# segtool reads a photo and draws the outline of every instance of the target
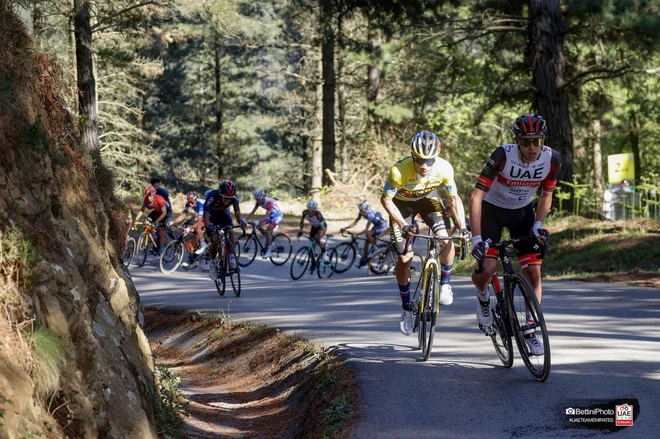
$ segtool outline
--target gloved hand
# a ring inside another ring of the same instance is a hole
[[[298,239],[299,238],[303,235],[303,231],[301,230],[299,230],[297,234]]]
[[[243,226],[244,226],[248,223],[247,222],[245,218],[241,218],[240,220],[240,224]]]
[[[535,237],[540,238],[544,241],[548,239],[550,234],[548,230],[542,228],[543,225],[541,221],[536,221],[532,227],[532,231]]]
[[[210,236],[211,235],[215,232],[216,228],[217,227],[213,224],[210,224],[210,225],[206,227],[207,232]]]
[[[477,235],[472,237],[472,255],[475,259],[479,260],[483,260],[489,247],[487,242],[483,241],[481,235]]]
[[[471,235],[469,231],[465,228],[462,228],[460,234],[461,239],[462,239],[466,240],[470,238]]]
[[[403,235],[407,237],[408,233],[414,233],[415,230],[413,226],[409,225],[405,225],[401,230]]]
[[[256,229],[259,225],[261,223],[257,220],[256,220],[252,222],[253,225]]]

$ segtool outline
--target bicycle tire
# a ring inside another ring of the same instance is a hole
[[[136,252],[137,243],[134,238],[130,237],[127,240],[124,250],[122,254],[122,262],[125,267],[129,267],[131,263]]]
[[[493,313],[494,323],[493,327],[494,331],[490,335],[491,340],[498,356],[504,367],[511,368],[513,364],[513,344],[509,330],[510,320],[508,320],[508,310],[505,303],[498,302],[496,292],[491,282],[488,286]]]
[[[335,248],[326,250],[326,254],[329,262],[324,262],[322,257],[320,257],[317,266],[317,276],[321,279],[325,279],[331,277],[334,272],[334,268],[336,265],[336,253],[334,249]]]
[[[147,258],[149,242],[145,238],[145,234],[142,234],[138,240],[138,244],[137,265],[140,267],[144,266]]]
[[[217,272],[217,276],[215,282],[216,287],[217,291],[220,296],[224,296],[225,291],[226,287],[226,265],[227,261],[224,255],[218,255],[216,260]]]
[[[424,257],[419,253],[414,253],[413,256],[410,267],[411,271],[411,277],[415,277],[415,273],[421,273],[424,265]]]
[[[392,260],[388,247],[377,252],[370,260],[368,264],[368,272],[377,275],[386,275],[392,268]]]
[[[422,309],[418,310],[420,322],[420,333],[422,333],[422,352],[424,361],[427,361],[431,355],[436,327],[437,315],[437,309],[439,309],[439,296],[438,273],[437,263],[431,262],[426,267],[423,273],[425,279],[422,304]]]
[[[208,248],[202,255],[198,257],[196,262],[197,266],[200,270],[204,272],[208,272],[210,268],[210,258],[208,254]]]
[[[349,270],[353,265],[356,258],[357,253],[357,249],[352,243],[348,242],[339,243],[335,248],[337,256],[337,260],[335,270],[336,273],[343,273]]]
[[[292,245],[291,240],[286,234],[280,233],[273,237],[271,245],[273,249],[270,258],[271,262],[276,266],[280,266],[286,263],[290,257],[292,252]]]
[[[243,267],[249,266],[255,259],[256,257],[258,245],[257,240],[253,232],[252,234],[243,235],[237,239],[238,253],[238,264]]]
[[[159,261],[160,270],[165,274],[170,274],[176,271],[182,263],[185,252],[183,242],[176,240],[168,243],[161,254]]]
[[[291,264],[290,274],[293,280],[297,280],[301,278],[306,272],[310,262],[310,258],[309,251],[308,247],[300,248],[292,260],[292,266]]]
[[[509,315],[515,339],[523,362],[534,379],[540,382],[546,381],[550,373],[551,359],[549,339],[543,313],[529,282],[525,277],[518,273],[511,274],[509,296]],[[535,329],[541,331],[542,340],[544,349],[543,355],[531,355],[525,342],[523,332],[527,325],[527,310],[530,311],[535,322]]]

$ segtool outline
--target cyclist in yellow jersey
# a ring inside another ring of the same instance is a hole
[[[467,238],[469,234],[465,228],[465,217],[462,200],[458,197],[452,164],[438,156],[441,144],[436,135],[429,131],[421,131],[413,138],[411,146],[411,157],[404,158],[392,167],[381,198],[382,204],[390,216],[390,231],[398,256],[396,271],[396,276],[402,302],[403,311],[400,324],[400,331],[405,335],[411,335],[413,327],[413,313],[410,301],[410,265],[413,255],[413,250],[406,236],[414,230],[412,226],[414,218],[418,213],[436,236],[449,236],[450,230],[449,216],[453,217],[463,237]],[[450,277],[455,254],[453,243],[449,240],[440,255],[441,269],[441,285],[440,304],[449,306],[453,301],[453,295],[450,284]],[[443,202],[443,198],[447,200],[447,206]]]

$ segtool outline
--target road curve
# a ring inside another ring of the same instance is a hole
[[[468,278],[453,277],[454,305],[442,309],[432,358],[424,363],[415,349],[416,337],[405,337],[399,331],[400,300],[394,277],[367,277],[365,269],[352,268],[349,272],[323,280],[307,275],[297,282],[289,278],[289,264],[279,268],[259,258],[242,272],[243,286],[241,297],[236,298],[230,290],[220,298],[207,274],[194,271],[164,275],[157,268],[157,260],[151,256],[144,268],[131,267],[131,273],[143,305],[178,310],[229,313],[234,320],[248,320],[304,335],[326,346],[336,346],[353,369],[359,386],[361,407],[352,438],[371,438],[588,438],[603,435],[603,430],[575,427],[566,421],[565,408],[587,406],[597,400],[620,398],[638,398],[641,410],[633,426],[614,433],[617,438],[654,438],[660,430],[660,290],[617,285],[559,281],[545,281],[543,305],[552,346],[552,372],[546,383],[536,383],[524,367],[516,349],[513,369],[502,368],[490,341],[477,327],[474,288]]]

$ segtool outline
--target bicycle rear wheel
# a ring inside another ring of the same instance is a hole
[[[198,257],[196,262],[197,266],[201,271],[208,272],[210,268],[210,259],[208,253],[208,248],[202,255]]]
[[[217,276],[215,282],[216,288],[220,296],[224,296],[226,285],[226,268],[227,260],[224,255],[218,255],[217,260],[216,258]]]
[[[508,318],[506,306],[504,302],[498,302],[496,293],[491,282],[488,287],[491,303],[491,307],[494,311],[494,323],[490,335],[493,345],[500,360],[506,368],[512,367],[513,361],[513,345],[509,329],[510,321]]]
[[[335,247],[337,258],[335,269],[335,272],[339,273],[343,273],[349,270],[353,266],[356,256],[357,252],[355,246],[348,242],[344,242],[339,244]]]
[[[393,266],[394,261],[389,253],[389,249],[385,248],[377,252],[370,260],[368,266],[369,272],[378,275],[386,275]]]
[[[160,257],[160,269],[165,274],[170,274],[176,271],[181,264],[185,253],[184,246],[181,241],[176,240],[168,243],[165,247]]]
[[[286,263],[290,257],[292,252],[292,244],[290,239],[286,234],[280,233],[273,237],[273,240],[271,244],[272,250],[270,259],[272,263],[278,266],[282,265]]]
[[[254,260],[256,256],[257,252],[258,245],[254,234],[248,234],[242,236],[237,239],[238,255],[238,264],[243,267],[250,265]]]
[[[431,354],[436,326],[437,313],[436,310],[439,306],[438,268],[436,263],[432,262],[424,270],[423,275],[425,280],[422,295],[422,300],[420,309],[418,309],[418,317],[420,321],[419,329],[420,333],[422,354],[425,361],[429,359]]]
[[[329,278],[334,272],[334,268],[336,264],[336,254],[335,249],[330,249],[326,251],[327,261],[324,261],[322,257],[319,259],[317,267],[317,274],[319,278]]]
[[[542,382],[548,378],[550,372],[551,360],[549,339],[543,314],[529,281],[519,273],[514,273],[511,277],[509,304],[510,319],[514,335],[522,360],[535,380]],[[533,354],[525,339],[526,332],[534,333],[534,336],[542,341],[543,347],[541,354]]]
[[[135,254],[136,250],[137,244],[134,238],[130,237],[127,240],[124,250],[122,254],[122,262],[125,267],[129,266]]]
[[[148,252],[149,242],[144,233],[138,238],[137,253],[137,264],[140,268],[145,264]]]
[[[290,273],[293,280],[300,279],[305,273],[309,265],[310,261],[309,249],[306,247],[299,249],[292,261]]]

